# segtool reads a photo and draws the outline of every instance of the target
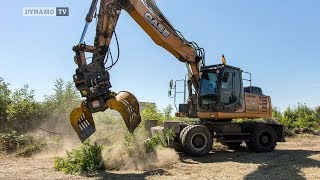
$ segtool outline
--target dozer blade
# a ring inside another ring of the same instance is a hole
[[[135,130],[140,123],[141,122],[141,118],[139,110],[139,104],[135,96],[129,92],[123,91],[117,94],[115,98],[111,99],[109,99],[106,103],[107,107],[111,109],[117,110],[121,115],[128,129],[131,133]]]
[[[73,110],[70,115],[70,121],[72,126],[78,135],[81,141],[83,142],[95,132],[95,126],[92,115],[83,105],[82,106],[74,109]]]

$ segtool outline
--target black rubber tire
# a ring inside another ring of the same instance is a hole
[[[229,148],[227,149],[234,150],[239,150],[241,146],[241,142],[226,142],[225,145]]]
[[[207,155],[212,149],[213,141],[213,136],[210,132],[205,126],[199,125],[189,125],[183,135],[182,140],[182,147],[183,145],[184,152],[191,156],[195,156],[198,157]]]
[[[267,125],[260,125],[262,124],[258,125],[252,130],[251,139],[250,143],[248,145],[249,149],[257,153],[270,152],[274,150],[277,143],[277,135],[275,130],[271,127]]]

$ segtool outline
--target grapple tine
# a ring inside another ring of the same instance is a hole
[[[116,97],[107,101],[106,105],[111,109],[117,110],[121,115],[128,129],[131,133],[137,128],[141,121],[141,118],[139,108],[139,104],[135,96],[129,92],[124,91],[117,93]]]
[[[73,128],[75,130],[79,137],[82,142],[84,141],[92,135],[95,131],[95,126],[92,115],[85,107],[82,102],[82,106],[74,109],[73,110],[70,115],[70,121]]]

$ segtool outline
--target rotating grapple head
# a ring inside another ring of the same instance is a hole
[[[137,100],[134,95],[128,92],[123,91],[117,94],[111,98],[106,101],[105,105],[105,109],[110,108],[118,111],[121,115],[124,121],[126,126],[131,133],[137,128],[141,121],[141,117],[139,111],[139,104]],[[70,121],[72,126],[78,135],[81,141],[83,142],[95,132],[95,126],[92,115],[91,111],[87,107],[89,103],[98,103],[96,102],[83,101],[80,107],[76,108],[71,112],[70,117]]]

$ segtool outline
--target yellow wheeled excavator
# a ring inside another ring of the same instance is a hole
[[[86,23],[79,44],[73,47],[75,54],[74,60],[78,67],[73,77],[75,85],[85,99],[80,106],[71,112],[70,119],[72,125],[82,142],[95,132],[95,127],[92,113],[103,111],[109,108],[116,110],[120,113],[129,131],[133,132],[141,121],[138,102],[134,95],[125,91],[117,93],[111,91],[110,76],[108,72],[116,63],[119,57],[106,68],[106,63],[112,55],[110,51],[110,43],[113,36],[117,39],[115,28],[122,10],[126,11],[151,38],[155,43],[168,51],[180,61],[185,64],[188,71],[188,78],[186,79],[188,99],[185,103],[179,105],[179,111],[175,115],[179,117],[198,118],[199,122],[191,125],[178,122],[167,122],[164,127],[173,129],[176,135],[173,143],[176,149],[181,149],[192,156],[201,156],[207,154],[211,149],[214,138],[232,148],[239,147],[242,142],[246,142],[249,148],[257,152],[265,152],[272,151],[278,141],[284,141],[284,126],[277,124],[252,122],[236,123],[231,120],[241,118],[248,119],[257,118],[270,119],[272,115],[271,98],[263,94],[261,88],[252,86],[244,87],[242,75],[246,73],[239,68],[227,65],[224,58],[222,64],[210,65],[205,65],[205,51],[194,42],[186,40],[180,31],[176,30],[159,9],[154,0],[100,0],[99,11],[98,10],[98,0],[93,0],[86,18]],[[98,17],[94,45],[88,45],[83,42],[88,26],[94,17]],[[86,57],[87,53],[92,53],[92,58]],[[86,61],[91,58],[90,64]]]

